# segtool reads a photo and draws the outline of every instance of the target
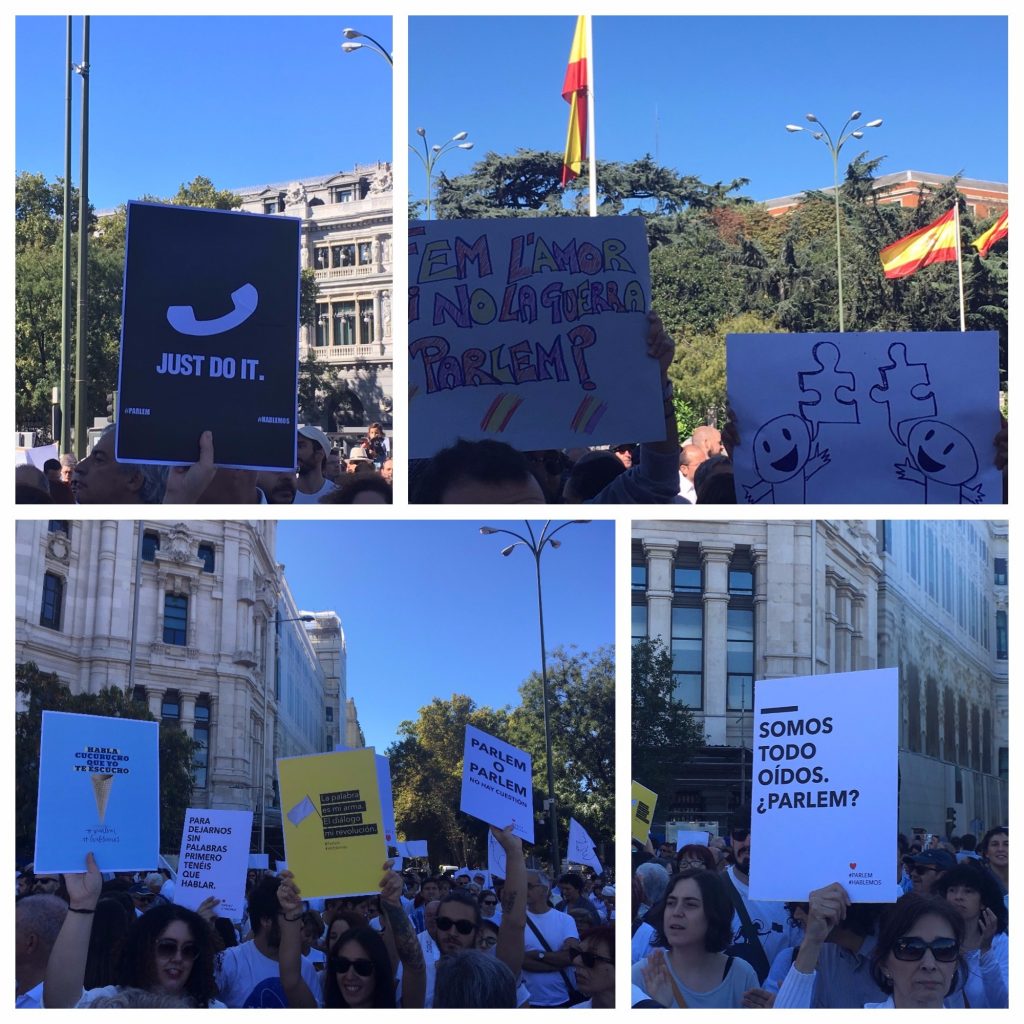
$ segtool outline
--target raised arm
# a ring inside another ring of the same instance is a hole
[[[49,959],[44,981],[43,1004],[45,1008],[74,1008],[82,998],[84,978],[95,908],[101,894],[103,880],[92,853],[86,854],[86,873],[64,874],[65,885],[69,896],[69,908]]]
[[[511,825],[503,829],[491,828],[491,832],[506,854],[506,877],[502,892],[502,915],[495,952],[497,957],[509,967],[515,977],[519,976],[523,964],[525,945],[527,874],[521,839],[514,834]]]
[[[278,955],[280,979],[290,1008],[316,1008],[318,1003],[302,976],[301,967],[301,935],[303,906],[298,887],[294,883],[292,872],[286,871],[281,874],[282,880],[277,891],[280,942]]]
[[[402,877],[391,869],[391,860],[384,864],[384,874],[381,880],[380,905],[389,927],[397,954],[403,966],[402,991],[402,1008],[423,1008],[426,990],[426,970],[422,950],[414,928],[401,903]]]

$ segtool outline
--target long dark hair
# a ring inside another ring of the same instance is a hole
[[[174,921],[182,921],[188,926],[197,949],[197,956],[192,966],[184,992],[197,1007],[206,1008],[218,993],[214,977],[214,957],[210,932],[204,920],[193,911],[172,903],[155,907],[134,920],[128,929],[115,973],[115,981],[118,986],[151,989],[155,973],[155,943],[160,934]]]
[[[115,971],[125,937],[134,918],[134,907],[131,916],[119,900],[101,898],[95,908],[83,983],[85,990],[104,987],[114,983]]]
[[[377,932],[368,925],[345,932],[329,951],[324,980],[324,1006],[331,1008],[348,1008],[347,1004],[338,986],[336,974],[331,968],[330,961],[339,956],[341,948],[352,941],[362,946],[372,964],[375,982],[372,1008],[396,1008],[394,974],[387,948]]]
[[[707,952],[722,952],[731,941],[732,929],[733,905],[722,880],[717,873],[704,869],[691,868],[675,874],[670,879],[664,896],[651,913],[651,919],[657,930],[655,944],[664,947],[669,946],[664,929],[664,919],[667,901],[677,884],[682,880],[693,879],[700,889],[707,926],[704,945]]]

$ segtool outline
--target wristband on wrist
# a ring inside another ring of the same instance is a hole
[[[90,909],[82,908],[77,908],[69,906],[68,909],[71,912],[82,914],[95,914],[95,908]]]

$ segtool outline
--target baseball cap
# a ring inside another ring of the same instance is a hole
[[[326,434],[319,428],[313,425],[303,425],[298,426],[298,434],[320,445],[325,454],[330,453],[332,446],[330,441]]]
[[[953,870],[957,866],[954,856],[944,849],[931,849],[922,852],[910,858],[912,864],[931,867],[941,871]]]

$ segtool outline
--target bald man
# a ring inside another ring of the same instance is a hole
[[[703,425],[698,427],[693,431],[692,442],[704,450],[706,457],[711,457],[724,453],[721,441],[721,435],[719,430],[712,426]]]
[[[699,465],[707,459],[708,455],[704,448],[694,442],[683,446],[680,453],[679,473],[680,477],[680,497],[692,504],[696,504],[696,493],[694,483],[694,476]]]

